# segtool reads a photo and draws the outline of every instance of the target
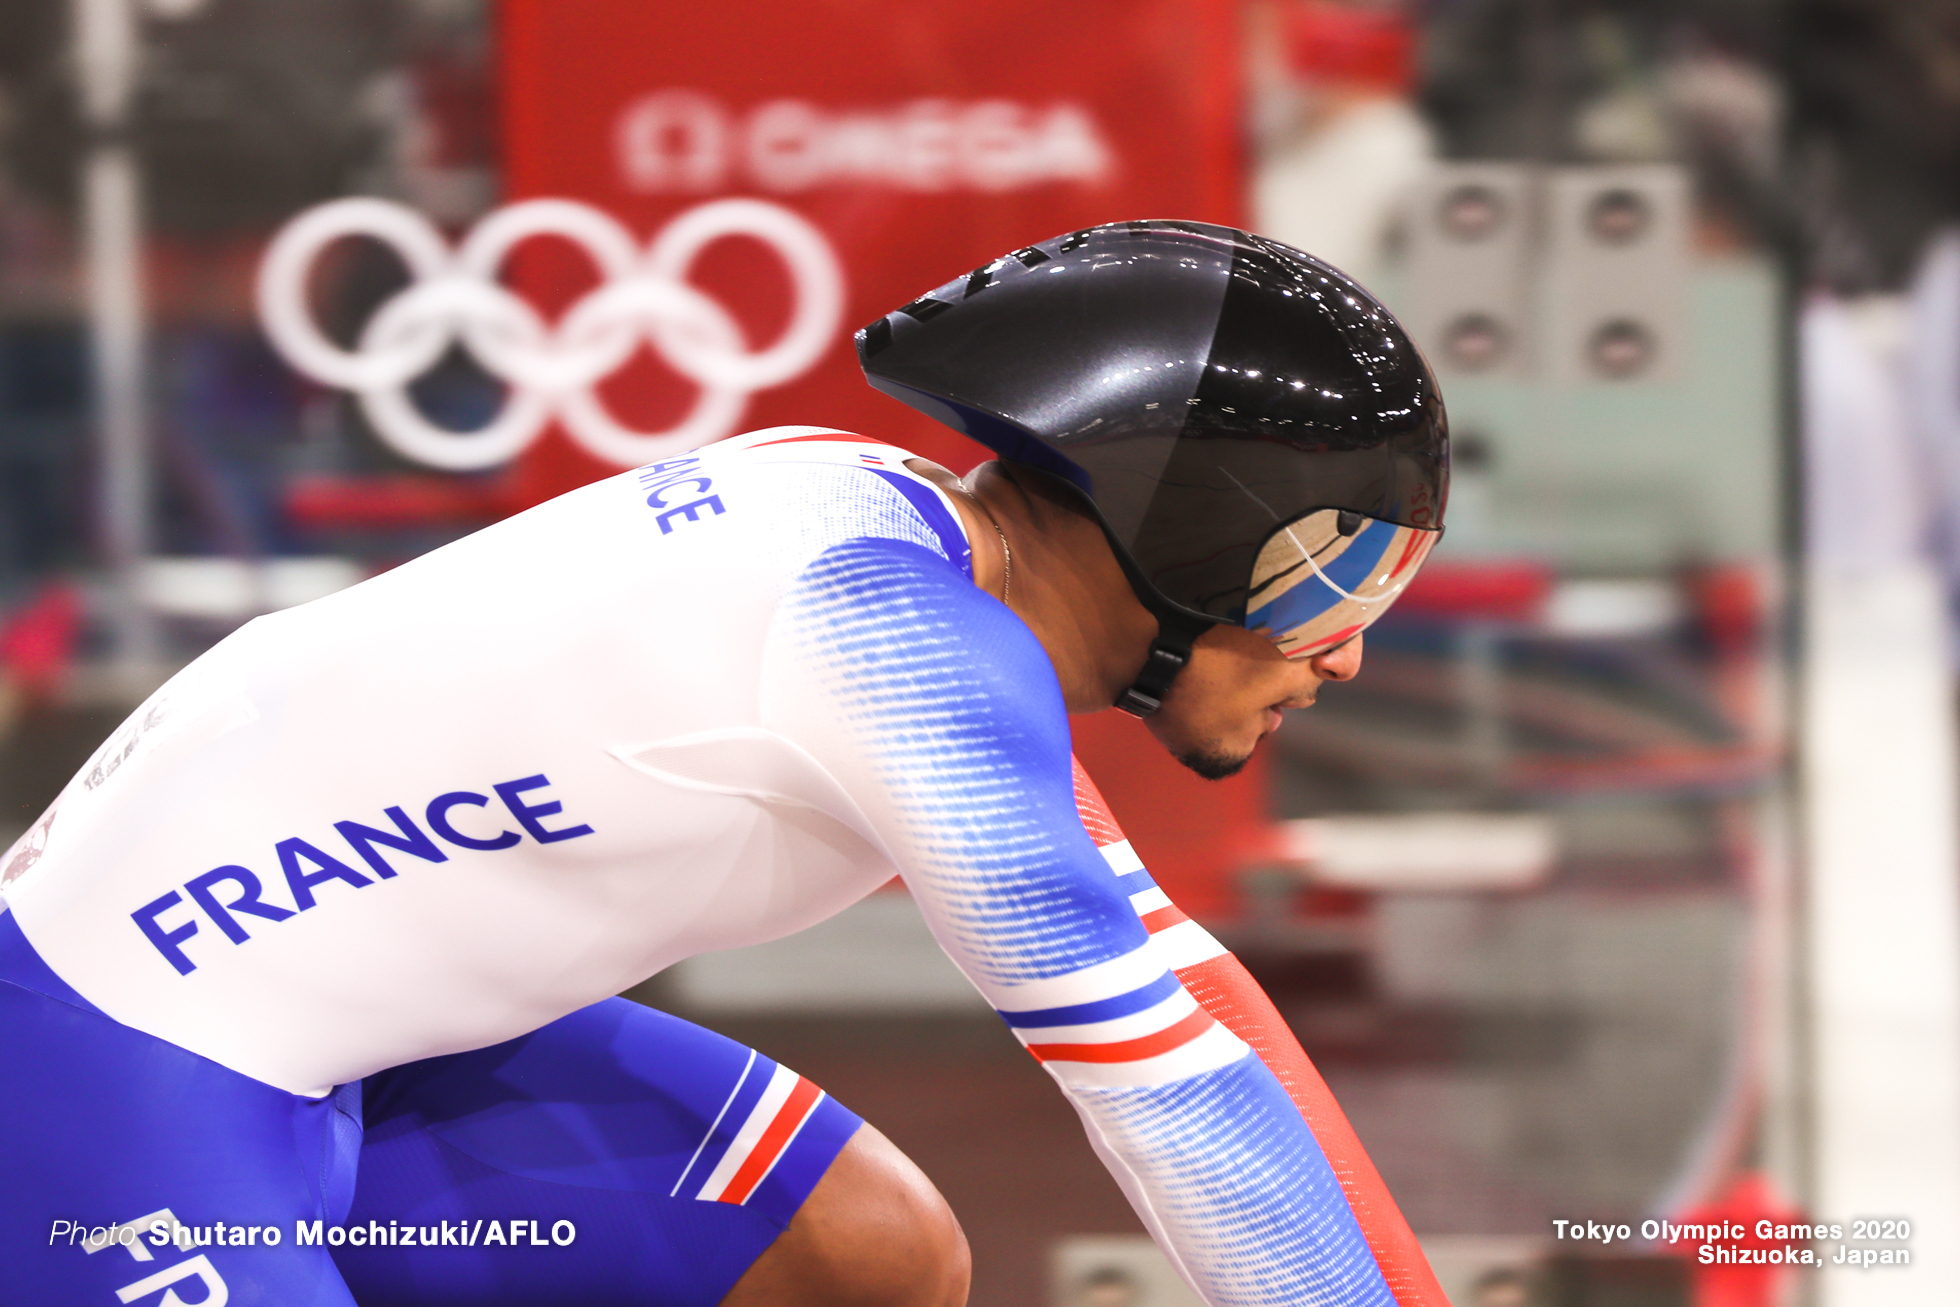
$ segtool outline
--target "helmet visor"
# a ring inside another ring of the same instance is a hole
[[[1244,626],[1268,635],[1288,658],[1305,658],[1331,649],[1355,636],[1382,615],[1404,591],[1441,535],[1441,530],[1406,526],[1342,510],[1324,509],[1308,513],[1274,532],[1257,556]]]

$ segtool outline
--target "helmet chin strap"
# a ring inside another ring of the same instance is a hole
[[[1118,696],[1113,706],[1140,718],[1149,717],[1158,711],[1173,682],[1189,661],[1195,640],[1214,623],[1196,618],[1161,604],[1146,601],[1158,617],[1159,633],[1151,645],[1146,662],[1133,683]]]
[[[1094,506],[1093,500],[1078,486],[1063,481],[1085,507],[1088,517],[1101,525],[1114,556],[1138,601],[1157,619],[1159,628],[1144,664],[1133,682],[1116,699],[1113,706],[1141,719],[1157,713],[1173,682],[1189,661],[1195,641],[1216,621],[1193,616],[1169,603],[1149,585],[1126,548],[1122,546]],[[1004,457],[997,463],[1009,480],[1019,488],[1016,463]],[[1059,482],[1063,479],[1038,467],[1034,472]]]

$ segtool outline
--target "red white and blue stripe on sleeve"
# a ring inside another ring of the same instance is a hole
[[[995,991],[995,1008],[1031,1054],[1067,1084],[1151,1084],[1229,1064],[1244,1056],[1248,1047],[1207,1012],[1180,983],[1176,971],[1225,951],[1210,934],[1176,908],[1154,882],[1127,840],[1117,830],[1110,841],[1097,840],[1098,852],[1150,937],[1150,946],[1063,977]],[[1112,990],[1121,991],[1108,998],[1084,998]]]
[[[1245,1058],[1248,1047],[1197,1004],[1154,948],[1142,947],[1126,955],[1058,977],[994,989],[988,996],[1005,1022],[1031,1053],[1065,1084],[1076,1086],[1153,1085],[1225,1066]]]

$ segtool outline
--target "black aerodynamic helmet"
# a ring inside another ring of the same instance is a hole
[[[1267,633],[1289,657],[1308,657],[1350,639],[1387,609],[1440,536],[1448,479],[1447,420],[1434,377],[1402,327],[1376,299],[1345,274],[1289,246],[1235,229],[1193,222],[1136,220],[1078,231],[1013,252],[896,310],[856,333],[860,360],[870,384],[1018,462],[1048,471],[1079,490],[1100,520],[1140,600],[1158,617],[1161,631],[1143,673],[1117,704],[1141,716],[1154,712],[1199,635],[1212,623],[1233,623]]]

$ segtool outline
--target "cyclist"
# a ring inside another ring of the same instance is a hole
[[[1057,1082],[1148,1229],[1209,1302],[1444,1305],[1412,1237],[1321,1081],[1245,971],[1158,891],[1070,755],[1067,713],[1123,707],[1201,775],[1230,774],[1290,709],[1359,669],[1362,630],[1400,593],[1438,536],[1447,475],[1444,412],[1425,364],[1385,309],[1337,271],[1272,241],[1198,223],[1140,222],[1090,229],[1020,250],[874,322],[857,341],[871,383],[985,442],[1001,456],[964,480],[866,436],[816,427],[761,431],[587,486],[327,599],[249,623],[171,680],[116,732],[0,866],[0,1096],[11,1175],[0,1202],[12,1290],[34,1303],[239,1304],[960,1303],[967,1287],[964,1238],[930,1183],[870,1127],[796,1073],[715,1034],[610,996],[685,956],[777,938],[834,914],[898,872],[948,953]]]

